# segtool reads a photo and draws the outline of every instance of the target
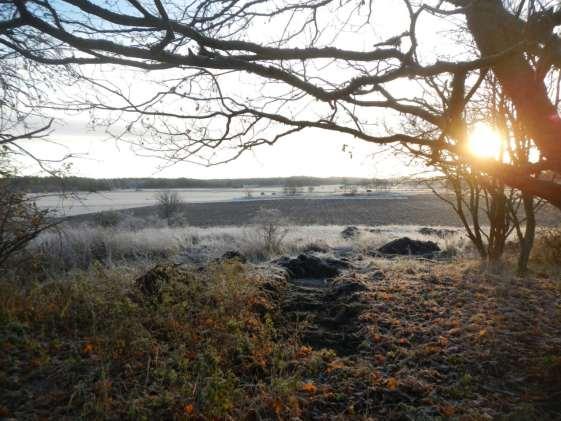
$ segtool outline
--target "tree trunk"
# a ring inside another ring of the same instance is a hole
[[[524,193],[522,198],[526,216],[526,224],[524,234],[519,242],[520,246],[518,263],[517,268],[517,273],[522,276],[527,274],[529,260],[535,237],[536,220],[535,217],[534,200],[533,196]]]

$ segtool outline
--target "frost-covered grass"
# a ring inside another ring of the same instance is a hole
[[[460,253],[465,251],[468,243],[461,230],[444,238],[423,235],[418,232],[420,226],[410,225],[393,225],[372,227],[359,226],[360,234],[352,239],[344,239],[341,233],[345,226],[334,225],[286,226],[286,234],[277,250],[270,252],[258,226],[254,225],[234,227],[230,226],[205,228],[186,226],[163,226],[138,228],[127,225],[108,227],[83,224],[84,225],[64,226],[42,234],[32,245],[30,250],[35,259],[40,261],[43,271],[52,273],[76,268],[87,269],[96,261],[108,266],[117,263],[130,262],[143,262],[147,263],[170,258],[180,262],[212,259],[220,256],[229,249],[239,251],[252,261],[257,262],[287,254],[292,255],[300,253],[312,244],[331,249],[349,248],[360,254],[377,248],[394,239],[406,236],[415,239],[436,241],[443,250],[453,250]]]

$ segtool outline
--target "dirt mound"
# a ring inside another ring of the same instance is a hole
[[[378,249],[379,253],[394,255],[405,255],[428,256],[432,256],[441,250],[437,244],[431,241],[427,241],[413,240],[407,237],[402,237],[386,244]]]
[[[345,239],[350,239],[354,238],[360,234],[359,228],[355,226],[348,226],[341,232],[341,236]]]
[[[328,258],[319,258],[319,257],[307,254],[302,254],[295,258],[283,257],[274,262],[278,265],[286,269],[291,278],[312,278],[316,279],[323,278],[332,278],[339,275],[342,269],[346,269],[351,267],[350,263],[343,260]]]

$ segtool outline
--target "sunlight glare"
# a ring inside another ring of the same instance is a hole
[[[501,153],[501,149],[503,145],[503,140],[499,132],[488,124],[482,123],[477,123],[471,132],[469,136],[468,144],[470,152],[474,155],[484,158],[493,158],[498,159]]]

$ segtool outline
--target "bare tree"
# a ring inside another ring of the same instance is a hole
[[[542,204],[542,200],[536,200],[531,193],[508,187],[500,177],[487,175],[480,167],[465,159],[460,153],[442,152],[435,158],[434,154],[425,154],[421,151],[412,151],[436,167],[444,176],[444,182],[453,193],[451,198],[431,187],[436,195],[452,206],[465,228],[467,235],[478,251],[482,259],[487,260],[493,265],[501,261],[507,240],[514,230],[518,238],[520,249],[518,264],[518,272],[522,274],[526,273],[530,254],[533,244],[536,225],[535,212]],[[454,109],[453,117],[457,126],[466,128],[468,118],[477,121],[478,116],[482,116],[494,126],[500,139],[500,145],[496,145],[496,155],[492,159],[500,163],[506,162],[515,168],[524,168],[531,165],[531,152],[538,153],[533,140],[528,137],[525,126],[518,117],[515,109],[504,93],[493,75],[487,75],[478,83],[483,87],[470,103],[460,98],[461,106],[455,104],[454,89],[447,98],[446,93],[436,85],[433,86],[439,97],[447,103],[447,109]],[[448,142],[454,142],[458,149],[465,147],[467,134],[465,130]],[[481,145],[493,150],[493,145]],[[541,173],[537,171],[535,176],[540,177]]]
[[[548,90],[558,78],[561,65],[561,40],[554,32],[561,23],[561,12],[554,1],[518,0],[456,0],[403,2],[313,0],[276,2],[263,0],[221,2],[205,0],[187,2],[152,0],[109,1],[63,0],[55,3],[38,0],[1,0],[0,54],[12,54],[36,63],[59,66],[101,64],[155,71],[162,75],[156,92],[142,98],[117,85],[86,77],[94,94],[73,104],[65,103],[66,108],[112,112],[113,135],[172,160],[209,160],[215,162],[229,160],[258,145],[271,144],[284,137],[311,128],[334,131],[379,144],[394,144],[439,153],[446,150],[470,159],[451,139],[461,138],[465,127],[450,117],[455,111],[423,100],[422,89],[438,84],[451,87],[460,103],[470,99],[468,93],[477,87],[478,75],[493,72],[541,154],[541,160],[524,167],[480,159],[472,163],[481,172],[501,179],[505,184],[545,199],[561,209],[561,184],[535,176],[544,169],[561,175],[561,121],[557,107],[558,89]],[[451,51],[438,52],[438,46],[448,40],[436,34],[433,39],[418,39],[419,28],[436,17],[464,28],[460,36],[468,53],[451,57]],[[428,129],[412,136],[398,126],[372,124],[376,110],[390,111],[414,125],[423,123]],[[396,33],[371,32],[381,26],[375,22],[376,15],[401,7],[407,21]],[[234,146],[234,155],[224,157],[214,153],[223,145]]]

